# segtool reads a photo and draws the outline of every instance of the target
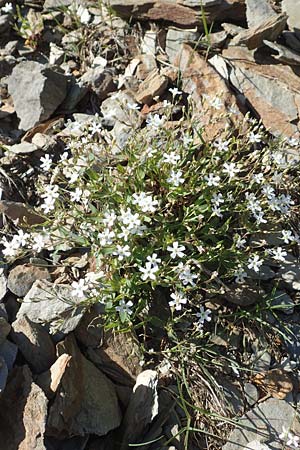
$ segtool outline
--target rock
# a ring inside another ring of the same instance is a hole
[[[18,144],[15,144],[11,146],[7,146],[7,151],[17,155],[22,154],[27,154],[35,152],[38,148],[35,144],[28,142],[25,141]]]
[[[103,345],[99,348],[94,350],[90,349],[88,351],[89,358],[94,362],[97,367],[113,380],[117,384],[132,386],[136,378],[141,372],[141,368],[140,363],[142,356],[136,337],[131,332],[123,333],[124,332],[119,333],[111,331],[105,332]]]
[[[11,371],[13,367],[17,355],[18,349],[18,347],[13,343],[8,340],[6,340],[1,344],[0,345],[0,355],[4,360],[8,369],[8,371]]]
[[[89,440],[90,435],[87,435],[82,437],[80,436],[75,436],[69,439],[64,439],[62,440],[56,439],[52,437],[46,437],[45,440],[47,450],[87,450],[87,449],[86,445]],[[97,448],[97,450],[101,450],[101,448]]]
[[[149,104],[153,102],[154,97],[159,96],[164,93],[167,87],[168,83],[168,79],[165,75],[160,74],[158,70],[154,70],[153,72],[149,74],[145,80],[140,84],[137,93],[135,94],[135,98],[138,103]]]
[[[299,53],[290,50],[284,46],[279,44],[264,40],[264,44],[266,45],[277,52],[278,52],[278,55],[272,55],[274,58],[281,62],[285,64],[288,64],[292,66],[299,66],[300,64],[300,57]]]
[[[256,26],[241,32],[232,39],[231,44],[233,46],[246,45],[250,50],[255,49],[263,45],[263,40],[275,41],[285,28],[287,20],[286,14],[282,14],[273,16]]]
[[[9,323],[12,323],[16,318],[17,313],[20,308],[20,304],[16,299],[15,295],[9,294],[11,295],[8,295],[6,300],[5,303],[5,309],[7,313]]]
[[[266,265],[262,265],[260,268],[259,272],[255,272],[254,270],[247,269],[247,273],[250,278],[256,280],[264,280],[264,281],[272,279],[276,276],[276,274],[270,267]]]
[[[257,389],[255,385],[251,383],[245,383],[244,386],[244,391],[245,397],[249,405],[252,406],[257,402],[259,398],[259,394]]]
[[[243,395],[241,389],[238,384],[236,384],[223,376],[222,379],[218,379],[222,392],[227,404],[227,408],[228,408],[234,416],[240,413],[244,410],[244,406]]]
[[[284,38],[287,45],[288,46],[292,49],[299,53],[300,51],[300,39],[297,38],[295,33],[287,30],[284,30],[282,34]]]
[[[155,0],[111,0],[110,5],[120,16],[127,19],[132,18],[144,21],[167,21],[182,27],[191,27],[198,26],[202,27],[201,12],[201,3],[205,9],[207,23],[209,24],[215,21],[224,21],[230,19],[237,21],[245,19],[245,7],[244,0],[221,0],[207,1],[200,3],[196,0],[181,0],[175,3],[171,1]]]
[[[237,124],[242,118],[240,113],[236,114],[234,118],[229,119],[227,107],[234,107],[238,110],[235,98],[229,91],[224,80],[220,76],[199,54],[185,43],[174,62],[181,72],[182,90],[191,96],[195,106],[194,108],[193,121],[198,122],[200,127],[204,129],[203,138],[208,140],[212,140],[222,134],[227,127],[234,126],[233,123]]]
[[[271,362],[271,356],[269,352],[264,348],[260,350],[258,346],[258,341],[254,341],[252,345],[252,347],[254,354],[252,358],[252,370],[255,372],[265,372],[269,370]]]
[[[17,115],[20,120],[19,128],[23,130],[27,130],[50,117],[62,102],[66,96],[67,92],[67,77],[61,73],[57,72],[50,67],[34,61],[23,61],[14,68],[8,80],[8,89],[13,98],[14,105]]]
[[[91,69],[90,69],[81,77],[81,81],[86,84],[90,85],[97,95],[100,101],[102,101],[107,98],[109,93],[116,91],[116,85],[113,78],[113,75],[109,69],[103,69],[103,67],[96,67]]]
[[[32,286],[35,281],[44,279],[50,281],[51,278],[49,272],[46,268],[42,268],[32,265],[25,264],[23,265],[19,265],[15,267],[9,272],[8,281],[8,287],[10,291],[19,297],[24,297],[28,293]]]
[[[63,62],[65,55],[65,53],[63,49],[62,49],[54,43],[52,42],[50,42],[50,46],[49,63],[52,65],[59,65]]]
[[[101,346],[103,342],[103,333],[104,335],[103,326],[103,315],[105,311],[105,307],[101,304],[95,304],[89,309],[91,310],[86,311],[81,321],[75,331],[75,336],[80,342],[82,344],[87,347],[97,348]]]
[[[44,443],[44,436],[47,413],[47,400],[43,392],[32,380],[31,373],[27,366],[23,366],[14,369],[9,380],[5,390],[0,398],[0,424],[1,446],[8,450],[46,450]]]
[[[105,124],[107,126],[114,126],[118,122],[130,125],[130,118],[133,123],[141,122],[140,115],[139,111],[133,110],[129,111],[128,106],[127,108],[128,103],[135,103],[134,98],[126,92],[118,91],[117,93],[103,101],[101,105],[101,111],[103,115]]]
[[[0,303],[0,317],[6,319],[4,320],[8,321],[8,316],[5,305],[2,303]]]
[[[300,0],[282,0],[282,11],[286,13],[288,17],[288,21],[287,22],[290,30],[294,31],[300,38]]]
[[[24,316],[17,319],[12,325],[11,339],[15,342],[34,373],[40,373],[47,370],[55,362],[55,347],[49,335],[41,325],[32,322],[25,316]]]
[[[280,264],[280,269],[277,275],[277,276],[283,280],[287,288],[299,291],[300,289],[300,266],[297,258],[292,255],[288,254],[286,258],[285,257],[285,261]]]
[[[246,15],[248,27],[249,28],[255,27],[259,25],[263,22],[276,15],[268,0],[246,0]]]
[[[279,436],[284,428],[299,436],[300,429],[300,425],[294,409],[287,401],[270,398],[264,402],[261,403],[247,413],[239,420],[238,425],[230,435],[227,443],[223,446],[223,450],[240,450],[248,445],[248,443],[255,440],[263,443],[274,450],[282,448],[282,441]]]
[[[17,318],[22,318],[25,314],[33,323],[39,323],[45,326],[49,326],[51,332],[56,336],[60,336],[68,333],[75,329],[83,315],[83,307],[80,300],[71,295],[72,287],[67,285],[59,284],[55,285],[45,280],[39,280],[34,283],[32,287],[25,297],[17,314]]]
[[[285,314],[290,315],[294,313],[294,306],[295,306],[294,302],[290,296],[285,292],[277,289],[271,302],[272,308],[275,306],[276,307],[275,312],[281,312]]]
[[[53,9],[70,6],[73,2],[74,4],[74,0],[45,0],[44,5],[43,5],[45,10],[49,9]]]
[[[157,50],[157,38],[158,40],[157,31],[155,30],[146,30],[142,39],[141,48],[141,53],[146,54],[150,54],[155,55]]]
[[[292,361],[295,361],[298,368],[300,365],[300,325],[296,324],[289,325],[288,330],[287,332],[286,325],[279,324],[278,327],[282,332],[282,336],[288,355]]]
[[[247,283],[235,284],[229,287],[227,287],[226,292],[224,296],[225,299],[230,302],[242,306],[248,306],[253,304],[259,301],[264,293],[262,289],[258,288],[256,284],[252,282],[251,284]]]
[[[1,317],[0,318],[0,345],[4,342],[10,331],[11,327],[9,323],[7,322],[5,318]]]
[[[5,361],[0,355],[0,396],[1,398],[1,394],[5,388],[7,380],[8,374],[8,369]]]
[[[11,18],[10,15],[6,14],[0,16],[0,34],[2,35],[9,30],[10,26],[10,22]]]
[[[0,213],[4,214],[10,219],[17,222],[19,226],[28,226],[41,224],[45,222],[45,219],[37,214],[29,207],[22,203],[4,200],[0,200]]]
[[[166,39],[165,50],[169,58],[170,62],[173,62],[178,53],[182,49],[182,44],[187,43],[193,43],[199,41],[200,35],[196,28],[192,29],[181,29],[173,27],[169,27],[167,32]]]
[[[51,399],[53,398],[60,384],[62,378],[66,370],[70,363],[72,356],[67,354],[61,354],[58,358],[50,368],[50,369],[45,372],[40,374],[36,379],[36,383],[42,388],[48,398]]]
[[[122,443],[119,450],[123,450],[127,449],[129,443],[133,444],[139,442],[149,425],[158,414],[158,402],[157,383],[158,381],[157,372],[152,370],[146,370],[138,375],[135,386],[134,386],[131,398],[122,423],[121,431],[122,435]]]
[[[296,136],[300,129],[299,123],[300,79],[293,71],[290,67],[280,64],[274,64],[262,53],[260,57],[256,51],[255,58],[253,53],[246,49],[241,47],[230,47],[223,51],[223,55],[232,68],[230,79],[232,83],[247,99],[254,109],[259,115],[265,127],[273,133],[277,135],[281,134],[287,137]]]
[[[157,69],[157,65],[155,57],[153,55],[145,54],[139,56],[139,63],[136,70],[136,77],[140,80],[145,80],[153,71]]]
[[[113,385],[107,377],[82,355],[77,346],[73,336],[69,335],[65,340],[58,345],[58,354],[66,353],[72,356],[61,379],[60,384],[55,397],[49,411],[48,422],[48,434],[60,438],[75,435],[95,434],[99,436],[107,434],[111,430],[116,428],[120,425],[121,419],[121,415],[115,390]]]
[[[5,274],[3,269],[0,269],[0,302],[4,298],[7,292],[7,278]]]

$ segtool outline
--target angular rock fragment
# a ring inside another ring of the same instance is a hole
[[[36,379],[36,383],[42,388],[46,395],[49,399],[53,398],[60,384],[62,378],[73,356],[66,354],[61,354],[55,362],[50,368],[50,369],[45,372],[40,374]]]
[[[48,401],[43,392],[32,380],[30,369],[26,366],[22,366],[14,369],[10,377],[6,387],[0,398],[0,426],[1,446],[7,450],[46,450],[44,443],[44,436],[47,413],[47,405]]]
[[[237,125],[243,118],[238,109],[235,98],[230,92],[225,82],[220,76],[199,54],[186,44],[184,44],[174,63],[181,70],[182,90],[190,95],[194,103],[193,120],[199,122],[200,127],[203,127],[203,138],[209,140],[219,137],[228,127]],[[230,116],[229,111],[232,107],[238,113]]]
[[[147,429],[148,426],[158,414],[158,398],[157,387],[158,379],[157,372],[152,370],[146,370],[138,375],[135,386],[134,386],[131,398],[122,423],[122,441],[121,450],[124,450],[128,448],[128,444],[138,443]]]
[[[148,104],[148,105],[152,103],[154,97],[159,96],[164,93],[168,84],[168,79],[166,76],[159,74],[158,70],[155,70],[147,76],[147,77],[139,86],[137,93],[135,94],[135,98],[138,103]]]
[[[255,27],[263,22],[276,15],[268,0],[246,0],[246,15],[248,27],[249,28]]]
[[[11,329],[11,327],[9,323],[7,322],[5,318],[1,317],[0,318],[0,345],[4,342],[9,333]]]
[[[8,369],[5,361],[0,355],[0,396],[1,394],[5,388],[7,380],[8,374]]]
[[[69,335],[62,343],[58,344],[58,353],[63,354],[67,353],[72,356],[61,379],[59,387],[52,405],[50,408],[47,425],[49,434],[58,437],[65,437],[75,435],[95,434],[99,436],[107,434],[111,430],[116,428],[120,425],[121,419],[121,415],[115,390],[111,381],[88,360],[82,355],[77,346],[73,336]]]
[[[18,221],[18,226],[35,225],[39,224],[44,223],[45,219],[39,215],[33,210],[29,207],[22,203],[4,200],[0,200],[0,213],[4,214],[13,221]]]
[[[300,429],[300,425],[296,416],[296,412],[290,404],[284,400],[270,398],[245,414],[240,420],[236,428],[229,437],[227,443],[223,446],[223,450],[240,450],[246,447],[248,443],[255,440],[260,443],[264,443],[269,448],[280,449],[282,446],[282,442],[279,437],[282,433],[284,428],[299,436]]]
[[[255,55],[244,47],[230,47],[223,51],[223,55],[232,68],[230,79],[232,83],[246,98],[254,109],[259,115],[265,127],[271,130],[275,135],[282,134],[287,137],[296,137],[300,130],[299,121],[300,89],[300,78],[295,74],[291,68],[285,65],[268,63],[266,56],[262,54],[263,64],[260,64],[259,55]]]
[[[8,278],[8,287],[10,291],[19,297],[24,297],[29,291],[36,280],[40,280],[44,279],[50,281],[50,274],[46,268],[41,268],[36,266],[24,264],[25,265],[19,265],[13,268],[10,272]]]
[[[67,285],[60,284],[56,285],[44,280],[39,280],[34,283],[32,287],[25,297],[17,314],[18,319],[26,315],[32,322],[41,324],[47,327],[50,327],[50,331],[54,333],[61,333],[66,334],[75,329],[83,315],[83,307],[80,303],[80,300],[71,295],[72,287]]]
[[[1,345],[0,343],[0,355],[4,360],[9,371],[11,371],[13,367],[16,357],[17,356],[18,348],[15,344],[10,341],[6,339]]]
[[[300,0],[282,0],[282,11],[286,13],[288,17],[288,23],[289,29],[295,31],[295,32],[300,38]]]
[[[11,339],[17,344],[19,349],[30,366],[34,373],[40,373],[48,369],[52,365],[55,360],[55,347],[47,331],[41,325],[31,322],[25,315],[17,319],[12,325]]]
[[[7,292],[7,278],[5,274],[3,269],[0,269],[0,301],[4,298]]]
[[[264,39],[264,44],[271,48],[271,49],[276,51],[279,54],[272,55],[274,58],[283,63],[286,64],[293,66],[299,66],[300,64],[300,54],[289,49],[282,45],[272,42],[265,40]]]
[[[16,66],[13,71],[8,80],[8,89],[13,98],[14,105],[17,115],[20,120],[19,128],[23,130],[27,130],[39,123],[49,118],[63,101],[67,93],[67,77],[63,74],[55,71],[50,67],[46,66],[34,61],[23,61]]]
[[[277,15],[270,18],[252,28],[245,30],[241,32],[232,39],[231,44],[233,46],[245,45],[251,50],[259,47],[263,45],[263,40],[275,41],[285,28],[287,20],[286,14],[280,14],[282,15]]]
[[[197,28],[191,29],[182,29],[173,27],[169,27],[167,33],[166,37],[165,50],[168,56],[170,61],[173,62],[175,58],[178,54],[182,48],[182,44],[186,43],[190,43],[197,42],[200,37],[200,33],[197,30]]]

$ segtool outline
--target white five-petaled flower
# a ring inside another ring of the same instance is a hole
[[[1,9],[4,13],[8,13],[12,12],[13,8],[12,3],[8,2],[10,3],[7,2]]]
[[[198,317],[199,322],[203,324],[205,321],[210,322],[212,318],[211,317],[211,311],[210,309],[206,309],[202,306],[200,306],[200,312],[197,312],[196,315],[197,319]]]
[[[43,158],[43,155],[40,159],[41,162],[41,166],[40,167],[47,172],[50,170],[52,164],[52,160],[49,155],[50,154],[46,154]]]
[[[254,133],[254,131],[251,131],[248,136],[249,142],[252,143],[257,143],[261,142],[262,137],[260,133]]]
[[[164,163],[168,163],[174,165],[176,165],[180,159],[180,156],[173,151],[174,152],[167,153],[163,153],[163,161]]]
[[[219,176],[212,173],[210,173],[204,177],[209,187],[210,186],[218,186],[220,183],[220,178]]]
[[[185,248],[183,245],[178,245],[180,244],[176,241],[174,242],[173,242],[172,246],[168,246],[166,250],[170,252],[170,257],[173,259],[177,258],[175,257],[181,258],[185,256],[184,252]]]
[[[239,169],[237,168],[235,163],[224,163],[223,168],[223,172],[224,172],[230,177],[228,178],[233,178],[239,171]]]
[[[142,211],[143,212],[155,212],[158,201],[153,199],[151,195],[144,193],[146,192],[144,192],[138,193],[134,193],[132,203],[138,205]]]
[[[246,239],[243,239],[240,235],[236,234],[235,237],[235,246],[239,249],[244,247],[246,243]]]
[[[77,297],[81,299],[86,298],[85,290],[86,292],[88,289],[88,285],[85,284],[85,280],[84,279],[80,279],[78,282],[76,281],[73,282],[71,286],[72,286],[73,290],[71,291],[71,295],[75,297]]]
[[[243,283],[248,275],[247,274],[242,267],[243,266],[237,266],[239,267],[235,270],[234,275],[236,277],[235,280],[236,283]]]
[[[256,272],[259,272],[259,270],[263,263],[263,260],[260,259],[258,255],[254,255],[253,257],[249,257],[248,262],[247,268],[252,269]]]
[[[124,298],[119,301],[119,305],[115,308],[119,313],[120,314],[124,314],[131,315],[132,313],[131,307],[133,306],[133,302],[129,300],[128,302],[125,302]]]
[[[98,232],[98,237],[100,240],[100,245],[104,246],[112,244],[113,240],[113,239],[115,236],[115,232],[111,230],[108,228],[106,228],[103,232],[99,233]]]
[[[163,126],[166,120],[166,117],[164,116],[160,117],[158,114],[154,114],[154,115],[149,114],[146,121],[147,124],[150,128],[157,129]]]
[[[170,301],[169,302],[169,306],[173,308],[174,306],[175,310],[179,311],[182,309],[182,305],[187,303],[187,299],[184,294],[183,292],[175,292],[170,295],[170,297],[174,300]]]
[[[274,259],[278,261],[285,262],[286,259],[284,258],[287,256],[287,252],[282,249],[282,247],[278,247],[275,249],[271,250],[271,252],[270,252]]]
[[[221,152],[224,152],[229,150],[230,140],[226,140],[224,141],[220,139],[216,141],[215,140],[214,144],[213,144],[216,149]]]
[[[181,93],[183,92],[177,89],[179,88],[175,87],[173,88],[169,88],[169,91],[172,95],[174,97],[177,95],[183,94]]]
[[[131,254],[130,248],[129,245],[121,246],[122,245],[117,245],[117,249],[113,254],[117,256],[118,256],[118,260],[122,261],[125,258],[130,256]]]
[[[139,110],[140,106],[136,103],[134,103],[128,102],[127,105],[128,109],[133,110]]]
[[[156,281],[156,272],[159,270],[158,265],[153,265],[152,262],[148,261],[147,263],[146,261],[145,267],[139,267],[140,272],[142,272],[141,278],[144,282],[145,281],[149,279],[154,281],[155,279]]]
[[[295,239],[294,234],[293,236],[292,231],[288,230],[283,230],[281,231],[282,235],[282,239],[284,240],[284,243],[289,244],[289,243],[294,241]]]
[[[182,176],[183,171],[179,170],[176,172],[172,170],[171,169],[170,176],[167,180],[168,183],[172,184],[177,187],[181,184],[184,183],[184,179]]]
[[[150,262],[153,266],[154,267],[158,267],[158,264],[161,263],[161,259],[157,257],[157,253],[153,253],[152,255],[147,256],[147,258],[146,258],[148,262]]]
[[[79,187],[76,187],[75,191],[74,192],[70,192],[70,197],[72,202],[80,202],[83,192]]]
[[[82,24],[88,24],[91,18],[91,16],[88,10],[88,9],[81,5],[77,8],[76,14]]]

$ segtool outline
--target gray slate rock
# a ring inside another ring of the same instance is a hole
[[[5,305],[3,304],[5,303],[0,303],[0,317],[6,319],[4,320],[8,321],[8,316]]]
[[[7,292],[7,278],[3,271],[3,269],[0,269],[0,301],[4,298]]]
[[[296,416],[296,412],[290,404],[284,400],[270,398],[248,412],[240,419],[238,427],[230,434],[227,443],[223,446],[223,450],[240,450],[247,446],[248,443],[254,441],[262,442],[268,446],[273,450],[283,448],[283,443],[279,438],[283,426],[295,434],[299,435],[300,431],[300,425]]]
[[[8,369],[5,361],[4,358],[0,357],[0,394],[2,393],[5,388],[7,380],[8,374]]]
[[[9,323],[7,322],[5,318],[1,317],[0,318],[0,345],[4,342],[10,331],[11,327]]]
[[[80,303],[80,301],[71,295],[72,287],[67,285],[55,285],[45,280],[39,280],[34,283],[32,287],[25,297],[17,314],[17,318],[22,318],[25,314],[32,322],[41,324],[50,327],[50,331],[57,337],[70,332],[76,328],[83,315],[83,307]]]
[[[35,281],[43,279],[50,280],[50,275],[47,269],[25,264],[26,265],[19,265],[13,268],[10,272],[8,278],[8,287],[10,291],[19,297],[24,297],[28,293],[32,286]]]
[[[259,395],[258,391],[255,385],[251,383],[245,383],[244,387],[244,391],[245,397],[249,405],[252,406],[258,401]]]
[[[279,290],[277,290],[271,302],[272,306],[276,306],[276,312],[281,312],[285,314],[289,315],[293,314],[295,305],[293,300],[286,292]]]
[[[49,367],[55,362],[55,347],[50,337],[45,328],[38,324],[31,322],[25,315],[15,321],[12,325],[11,339],[17,344],[19,349],[28,363],[31,367],[34,373],[40,373],[49,369]]]
[[[19,128],[26,131],[39,123],[48,119],[63,101],[67,94],[67,83],[68,78],[64,75],[56,71],[52,68],[34,61],[23,61],[14,68],[8,80],[8,88],[9,92],[12,96],[16,113],[20,121]]]
[[[0,34],[4,34],[10,27],[10,19],[11,19],[10,15],[6,14],[0,16]]]
[[[300,36],[300,0],[282,0],[282,11],[286,12],[288,16],[288,25],[290,30],[294,30],[296,34]]]
[[[13,343],[8,340],[5,340],[0,346],[0,357],[2,357],[5,361],[7,367],[9,371],[12,370],[17,354],[18,350],[18,347]]]
[[[278,277],[282,279],[285,283],[288,288],[299,291],[300,289],[300,265],[298,259],[292,255],[288,254],[286,257],[285,262],[281,262],[281,268],[278,273]]]
[[[166,39],[165,50],[168,56],[170,61],[173,62],[178,53],[182,47],[182,43],[190,43],[197,42],[200,36],[200,35],[196,28],[194,29],[182,29],[174,27],[169,27],[167,32]]]
[[[272,8],[268,0],[246,0],[246,15],[247,23],[249,28],[254,27],[258,25],[272,16],[276,14]]]

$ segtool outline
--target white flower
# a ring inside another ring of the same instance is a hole
[[[8,13],[12,12],[13,8],[12,3],[8,3],[8,1],[1,9],[4,13]]]
[[[49,156],[49,154],[46,154],[43,158],[43,155],[40,159],[41,163],[42,163],[40,167],[47,172],[50,170],[52,164],[52,160]]]
[[[158,204],[158,200],[153,200],[152,196],[148,194],[148,195],[144,192],[138,193],[140,194],[134,193],[133,195],[133,199],[132,204],[136,204],[140,207],[143,212],[155,212],[155,208]]]
[[[34,235],[33,236],[33,240],[32,249],[38,253],[42,251],[46,244],[49,239],[49,236],[44,234],[39,233]]]
[[[197,275],[192,273],[189,265],[183,265],[183,263],[180,263],[176,269],[179,274],[179,279],[185,287],[188,284],[192,285],[190,286],[194,286],[196,285],[194,281],[193,280],[198,278],[198,276]]]
[[[282,235],[282,239],[284,240],[284,243],[289,244],[289,242],[293,242],[295,239],[294,234],[293,236],[292,231],[288,230],[283,230],[281,231]]]
[[[248,261],[248,265],[246,266],[250,269],[252,269],[256,272],[259,272],[259,270],[263,263],[263,260],[260,260],[258,255],[254,255],[254,256],[249,258]]]
[[[106,228],[103,232],[99,233],[98,232],[98,237],[100,240],[100,245],[104,246],[112,244],[113,240],[112,240],[115,236],[115,232],[111,230],[108,228]]]
[[[216,109],[218,110],[222,108],[223,104],[223,103],[219,97],[216,97],[212,99],[208,96],[208,100],[210,105]]]
[[[128,102],[127,105],[128,109],[133,110],[139,110],[140,106],[136,103],[134,103]]]
[[[282,432],[279,436],[279,439],[283,440],[287,440],[286,439],[288,436],[289,431],[287,430],[285,426],[282,426]]]
[[[272,177],[272,181],[276,184],[280,184],[282,180],[283,176],[283,174],[279,172],[275,171]]]
[[[114,211],[111,211],[109,210],[104,213],[104,218],[103,216],[102,222],[109,227],[112,227],[114,223],[117,218],[117,217]]]
[[[212,214],[217,216],[218,217],[222,218],[223,216],[223,215],[220,208],[217,206],[215,204],[212,208]]]
[[[257,173],[259,174],[254,174],[252,178],[255,183],[260,184],[264,182],[264,177],[263,173]]]
[[[289,446],[291,446],[295,448],[298,448],[299,441],[300,439],[299,437],[292,434],[293,433],[288,433],[288,439],[286,443]]]
[[[146,121],[147,124],[150,128],[157,129],[163,126],[166,120],[165,116],[160,117],[158,114],[154,114],[154,115],[149,114]]]
[[[240,266],[235,270],[234,275],[236,277],[235,280],[236,283],[242,283],[244,282],[246,277],[247,277],[247,274],[242,267],[243,266]]]
[[[117,245],[117,249],[113,254],[117,256],[118,256],[118,260],[120,260],[120,261],[127,257],[128,257],[132,254],[131,253],[129,245],[121,246],[122,245]]]
[[[184,183],[184,179],[182,176],[183,171],[179,170],[176,172],[172,170],[171,169],[170,176],[167,180],[168,183],[172,184],[177,187],[181,184]]]
[[[18,239],[17,239],[15,235],[11,241],[8,241],[6,237],[3,237],[0,242],[5,247],[2,251],[3,255],[8,257],[12,257],[16,256],[21,245]]]
[[[161,263],[161,259],[157,257],[157,253],[153,253],[153,254],[146,257],[147,261],[149,261],[152,265],[154,267],[158,267],[158,264]]]
[[[283,262],[285,262],[286,259],[284,258],[287,256],[287,252],[282,249],[282,247],[277,247],[277,248],[272,250],[271,253],[275,260]]]
[[[144,267],[139,267],[139,269],[142,273],[141,278],[144,282],[145,281],[148,279],[152,280],[156,280],[156,276],[155,274],[159,269],[157,265],[153,265],[152,262],[148,261],[145,265],[145,269]]]
[[[255,133],[252,131],[251,131],[248,136],[249,142],[252,143],[257,143],[261,142],[262,137],[260,133]]]
[[[235,246],[239,249],[244,247],[246,243],[246,239],[243,239],[240,235],[236,234],[238,235],[235,235]]]
[[[213,143],[213,145],[217,148],[216,149],[221,152],[224,152],[229,150],[230,140],[226,140],[224,141],[220,139]]]
[[[132,301],[128,301],[127,304],[124,299],[123,299],[119,301],[119,305],[115,308],[119,313],[120,314],[124,313],[128,315],[131,315],[132,313],[131,307],[133,306],[133,302]]]
[[[210,309],[206,309],[202,306],[200,306],[200,312],[197,312],[196,315],[197,319],[198,317],[199,322],[203,324],[205,321],[210,322],[212,319],[210,315],[211,315],[211,311]]]
[[[170,297],[174,300],[170,301],[169,302],[169,306],[175,308],[175,310],[179,311],[182,309],[182,305],[187,303],[187,299],[182,292],[175,292],[170,295]]]
[[[234,177],[239,171],[239,169],[237,168],[235,163],[224,163],[223,168],[224,166],[223,172],[224,172],[228,175],[230,179]]]
[[[172,95],[174,97],[177,95],[179,95],[183,93],[179,90],[177,89],[179,88],[175,87],[173,88],[169,88],[169,91]]]
[[[220,204],[224,203],[224,199],[222,193],[214,193],[212,197],[212,200],[211,201],[214,205],[219,206],[220,206]]]
[[[70,197],[72,202],[79,202],[81,199],[81,195],[82,197],[83,191],[79,188],[77,187],[74,192],[70,192]]]
[[[168,246],[166,250],[170,252],[170,257],[173,259],[177,258],[175,257],[181,258],[185,256],[184,252],[185,248],[183,245],[178,245],[180,244],[176,241],[174,242],[173,242],[172,246]]]
[[[72,286],[73,290],[72,289],[71,294],[73,297],[77,297],[81,299],[86,298],[85,290],[86,291],[88,290],[88,286],[85,284],[85,280],[84,279],[80,279],[78,282],[76,281],[73,282],[71,286]]]
[[[220,182],[220,178],[219,176],[212,173],[207,174],[204,178],[207,182],[208,186],[218,186]]]
[[[173,151],[174,152],[168,153],[163,153],[163,161],[164,163],[168,163],[174,165],[176,165],[180,159],[180,156]]]

